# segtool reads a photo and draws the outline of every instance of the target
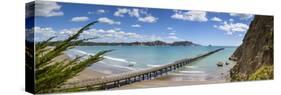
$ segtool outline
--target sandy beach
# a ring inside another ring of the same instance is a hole
[[[109,65],[103,64],[93,63],[95,64],[93,64],[89,67],[79,73],[78,74],[78,75],[68,80],[67,82],[79,81],[84,80],[90,79],[103,77],[104,76],[108,76],[108,75],[121,73],[130,71],[132,70],[121,68],[117,68]],[[69,60],[72,59],[71,57],[66,54],[64,54],[54,59],[57,61]]]
[[[149,80],[138,82],[128,85],[123,86],[118,88],[114,88],[111,90],[127,89],[145,88],[149,88],[162,87],[179,86],[195,85],[206,84],[220,83],[224,83],[226,81],[218,80],[214,80],[210,81],[212,80],[207,81],[203,80],[188,80],[176,81],[169,79],[173,76],[167,76],[159,78],[153,80]]]
[[[122,86],[118,88],[114,88],[110,90],[125,89],[145,88],[161,87],[176,86],[194,85],[205,84],[223,83],[228,82],[227,77],[229,69],[235,64],[231,61],[230,65],[226,65],[223,67],[218,67],[216,73],[209,74],[204,72],[197,71],[183,72],[188,68],[179,69],[175,71],[171,72],[170,72],[166,75],[151,80],[147,80],[130,84]],[[95,78],[98,78],[104,76],[108,76],[125,72],[129,72],[133,70],[131,70],[123,68],[119,68],[114,66],[108,65],[110,64],[95,63],[78,74],[78,75],[71,79],[66,82],[70,82],[77,81]],[[59,60],[61,60],[65,58],[71,59],[67,54],[63,54],[65,55],[60,56]]]
[[[176,86],[181,86],[194,85],[207,84],[224,83],[229,82],[228,78],[227,80],[228,75],[228,71],[225,70],[225,71],[221,72],[221,71],[218,71],[218,74],[213,75],[199,74],[189,74],[181,75],[175,72],[168,73],[168,74],[161,77],[150,80],[146,80],[144,81],[138,82],[131,84],[119,87],[120,88],[114,88],[111,90],[128,89],[145,88],[163,87]]]
[[[87,79],[98,78],[104,76],[108,75],[107,74],[96,71],[95,71],[91,68],[89,67],[79,73],[78,75],[72,78],[67,81],[68,82],[78,81]],[[53,59],[55,61],[53,62],[68,61],[72,59],[72,58],[68,56],[68,55],[64,53],[64,54],[61,55]],[[48,47],[51,48],[53,47]]]

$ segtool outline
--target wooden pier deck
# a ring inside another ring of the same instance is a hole
[[[72,82],[70,83],[66,83],[59,88],[57,89],[68,89],[76,87],[82,87],[79,89],[85,89],[89,87],[93,88],[104,89],[108,89],[116,87],[120,87],[120,86],[129,84],[145,80],[150,80],[168,73],[168,72],[173,71],[184,66],[185,65],[190,63],[207,56],[222,50],[225,48],[221,48],[204,54],[202,54],[192,58],[187,58],[175,61],[175,62],[168,64],[163,65],[158,67],[156,67],[140,70],[128,72],[112,75],[107,76],[99,78],[85,80]]]

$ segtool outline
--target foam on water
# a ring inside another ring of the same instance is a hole
[[[132,64],[136,64],[138,62],[130,61],[129,61],[125,59],[119,58],[108,56],[104,56],[105,59],[107,59],[120,62],[128,63]],[[92,55],[96,55],[93,53],[88,53],[84,51],[76,49],[72,49],[68,51],[72,52],[72,54],[70,53],[69,55],[81,55],[79,56],[83,55],[87,55],[89,56]]]
[[[136,62],[125,60],[127,59],[117,58],[108,56],[104,56],[104,58],[112,60],[126,63],[135,64],[136,64]]]
[[[184,66],[187,68],[194,69],[198,68],[198,66]]]
[[[159,67],[163,65],[156,65],[152,64],[148,64],[145,66],[152,67]]]
[[[206,72],[202,71],[179,71],[180,73],[189,74],[204,74]]]
[[[159,47],[155,46],[119,46],[79,46],[73,49],[72,50],[73,54],[76,55],[93,55],[100,51],[105,50],[109,50],[114,49],[114,51],[106,54],[105,59],[99,62],[99,63],[108,65],[114,67],[118,68],[122,68],[131,70],[135,70],[148,68],[157,67],[185,58],[191,58],[200,54],[208,52],[221,47],[207,47],[203,46],[193,47],[185,46],[187,47],[167,46],[163,46]],[[202,77],[202,79],[205,79],[207,75],[212,74],[212,72],[216,72],[218,68],[216,64],[219,61],[227,61],[228,57],[232,55],[236,48],[237,47],[225,47],[226,49],[217,53],[211,55],[204,58],[191,63],[185,66],[178,71],[172,73],[172,75],[181,75],[188,78],[193,77],[196,79]]]
[[[128,65],[129,64],[136,64],[136,62],[126,60],[126,59],[112,57],[110,56],[104,56],[104,58],[109,60],[123,63],[126,63],[127,65],[123,64],[114,64],[114,62],[105,62],[105,60],[99,61],[98,63],[104,64],[114,67],[121,68],[129,70],[136,70],[137,68],[128,67]],[[91,55],[96,55],[93,53],[88,53],[84,51],[76,49],[72,49],[68,51],[68,55],[71,56],[73,57],[71,58],[73,58],[78,55],[78,56],[85,55],[87,56],[85,57],[87,57]],[[110,71],[106,71],[106,74],[110,74]]]
[[[138,70],[136,68],[128,67],[129,66],[116,65],[112,65],[112,66],[120,68],[122,68],[130,70]]]

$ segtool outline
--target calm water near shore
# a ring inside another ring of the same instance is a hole
[[[109,50],[113,49],[114,51],[106,54],[105,59],[91,66],[93,69],[104,73],[111,74],[120,73],[129,71],[155,67],[174,62],[174,61],[185,58],[189,58],[223,47],[221,46],[214,46],[210,47],[206,46],[77,46],[77,47],[67,52],[70,57],[73,57],[77,55],[81,55],[86,54],[91,55],[95,54],[99,51],[105,50]],[[220,75],[222,75],[232,67],[234,63],[230,62],[228,59],[232,54],[235,51],[236,47],[224,47],[224,50],[211,55],[207,57],[187,65],[179,70],[171,73],[173,77],[172,80],[221,80],[226,79]],[[229,62],[230,65],[222,67],[217,67],[216,63],[220,61],[225,62]]]

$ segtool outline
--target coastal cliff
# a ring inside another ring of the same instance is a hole
[[[273,16],[262,16],[256,15],[251,23],[249,28],[243,40],[243,43],[241,44],[230,58],[232,60],[236,61],[237,63],[230,71],[231,82],[232,81],[239,81],[254,80],[258,80],[273,79]]]

